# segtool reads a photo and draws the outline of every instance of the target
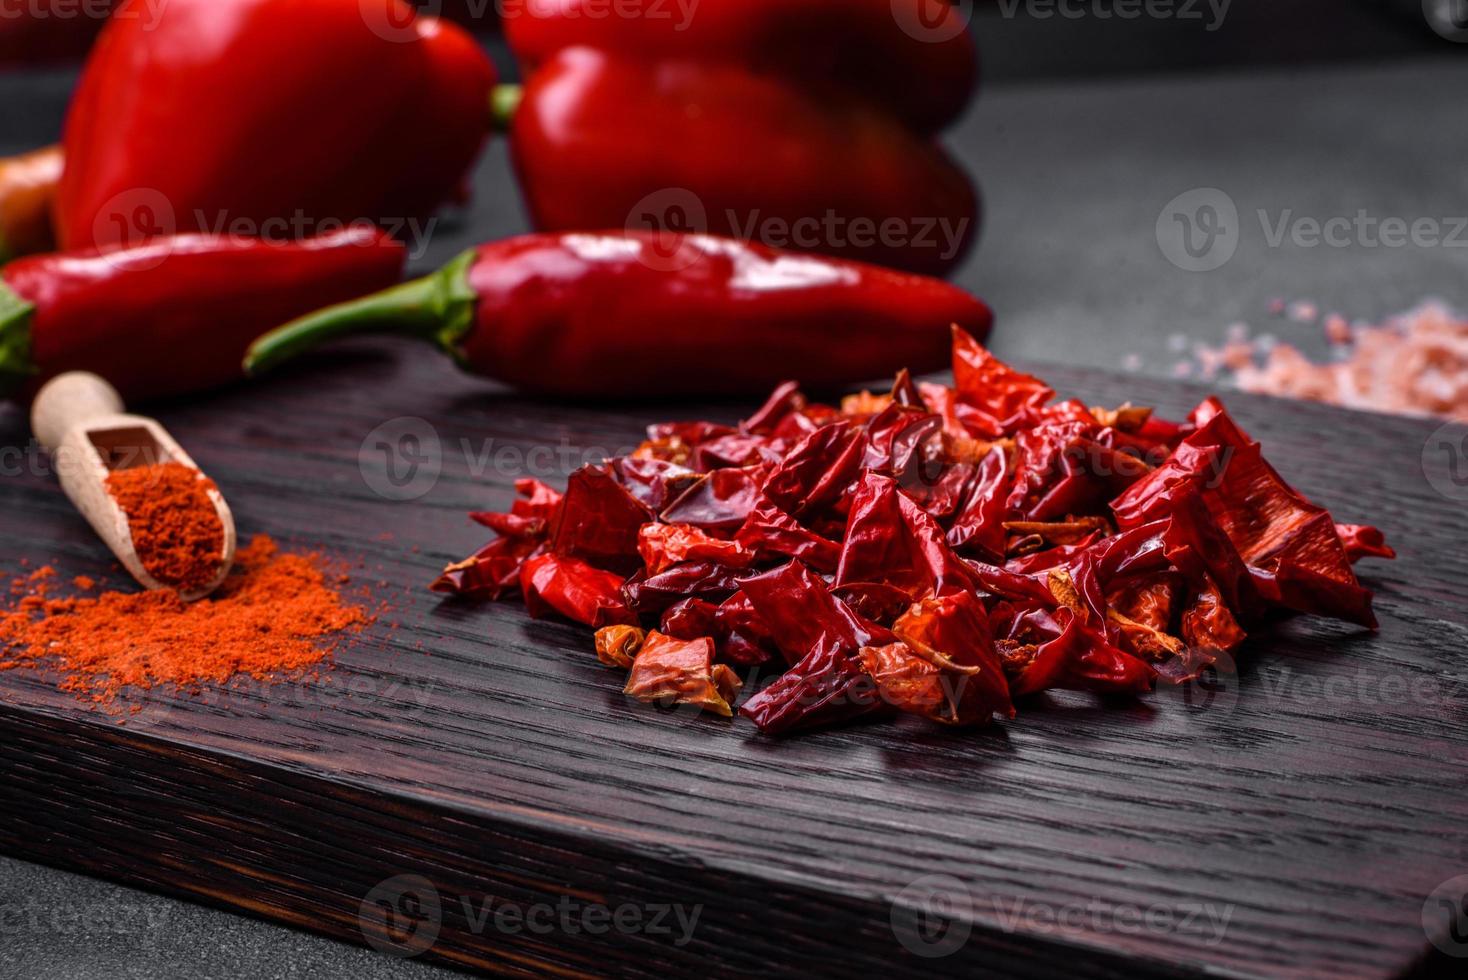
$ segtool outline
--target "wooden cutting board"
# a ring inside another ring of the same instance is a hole
[[[759,736],[750,724],[657,710],[622,697],[618,675],[598,665],[583,627],[530,620],[518,604],[442,605],[422,588],[442,566],[488,540],[464,513],[505,507],[517,476],[559,481],[585,458],[634,447],[645,423],[673,416],[737,418],[745,406],[602,409],[521,400],[454,372],[427,350],[346,348],[266,382],[178,406],[150,406],[229,496],[243,540],[258,532],[359,562],[358,577],[395,606],[322,682],[138,698],[139,712],[119,718],[81,706],[34,672],[0,672],[0,851],[440,961],[505,973],[665,975],[669,971],[927,974],[960,971],[1021,975],[1399,975],[1424,967],[1424,904],[1439,884],[1468,871],[1468,555],[1464,499],[1436,492],[1424,474],[1424,446],[1435,424],[1238,396],[1227,400],[1285,475],[1343,519],[1384,526],[1402,558],[1363,566],[1378,595],[1380,634],[1306,618],[1282,624],[1247,647],[1237,679],[1106,707],[1085,696],[1059,696],[990,731],[942,731],[912,719],[780,741]],[[49,477],[10,451],[0,485],[0,568],[51,561],[64,576],[108,574],[108,557]],[[1181,416],[1202,393],[1176,384],[1055,368],[1042,373],[1060,389],[1107,405],[1130,399]],[[22,413],[0,415],[0,447],[26,445]],[[396,484],[386,478],[383,436],[400,449]]]

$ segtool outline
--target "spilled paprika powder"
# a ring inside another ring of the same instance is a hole
[[[186,604],[172,591],[107,592],[94,596],[55,596],[56,571],[45,567],[12,582],[9,609],[0,612],[0,669],[55,668],[64,675],[59,688],[101,705],[112,704],[126,688],[150,689],[164,684],[189,689],[242,676],[265,682],[292,679],[327,661],[346,638],[360,631],[373,619],[369,611],[344,599],[339,590],[341,580],[319,555],[283,553],[272,539],[262,534],[238,551],[232,572],[212,597]]]
[[[160,583],[186,594],[208,586],[217,577],[224,547],[224,528],[210,495],[216,484],[194,469],[174,461],[110,472],[105,486],[127,517],[133,545],[144,568]]]

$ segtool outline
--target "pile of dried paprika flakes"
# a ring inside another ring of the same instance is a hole
[[[1394,556],[1376,528],[1339,524],[1285,482],[1214,397],[1203,401],[1183,424],[1161,420],[1144,408],[1096,409],[1075,400],[1057,401],[1046,384],[997,360],[968,334],[955,329],[952,388],[899,375],[890,395],[851,395],[839,408],[811,403],[790,383],[738,427],[697,421],[655,425],[636,453],[572,473],[565,493],[526,479],[510,512],[471,515],[500,535],[475,555],[444,570],[435,591],[488,600],[519,588],[532,615],[558,614],[595,628],[597,657],[628,672],[627,693],[643,699],[682,702],[730,716],[744,668],[774,666],[782,673],[738,708],[765,733],[787,733],[900,709],[949,724],[983,724],[1015,713],[1014,701],[1052,688],[1128,696],[1195,678],[1273,611],[1321,614],[1374,629],[1371,594],[1351,571],[1355,559]]]

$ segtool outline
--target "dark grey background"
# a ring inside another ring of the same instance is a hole
[[[997,0],[985,0],[975,22],[986,69],[985,91],[949,141],[984,187],[988,210],[982,243],[955,278],[988,299],[1000,317],[993,345],[1005,356],[1168,374],[1187,340],[1217,341],[1235,320],[1311,347],[1319,330],[1269,316],[1271,299],[1307,299],[1351,317],[1378,318],[1435,295],[1456,304],[1467,300],[1468,247],[1270,247],[1258,218],[1354,216],[1449,221],[1468,212],[1462,94],[1468,87],[1464,50],[1423,28],[1417,1],[1264,3],[1235,0],[1219,29],[1177,18],[1104,19],[1085,1],[1085,17],[1034,16],[1048,7],[1020,5],[1007,17]],[[444,972],[259,922],[0,857],[0,977],[424,977]],[[1216,272],[1185,272],[1167,260],[1156,234],[1159,214],[1177,195],[1200,187],[1221,190],[1238,208],[1237,252]],[[509,235],[525,228],[502,142],[495,144],[479,169],[474,207],[442,224],[417,268],[429,268],[473,241]],[[73,73],[59,70],[0,78],[0,155],[27,149],[57,137]]]

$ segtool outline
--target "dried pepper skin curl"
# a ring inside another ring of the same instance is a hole
[[[951,323],[982,335],[992,326],[992,313],[981,300],[943,281],[833,258],[780,251],[723,238],[625,233],[534,234],[491,243],[460,256],[437,274],[297,320],[258,340],[246,358],[247,371],[262,371],[324,341],[360,332],[402,332],[428,340],[450,353],[464,368],[534,392],[579,398],[700,396],[756,393],[782,380],[793,368],[809,386],[830,386],[883,376],[894,362],[919,370],[937,370],[946,361]]]
[[[508,515],[475,515],[502,535],[469,560],[450,567],[434,588],[474,598],[509,592],[519,568],[532,614],[553,612],[597,627],[596,655],[602,663],[630,671],[626,692],[641,699],[693,704],[721,715],[733,708],[734,670],[757,668],[739,713],[773,736],[905,713],[950,726],[983,726],[1013,716],[1042,692],[1062,690],[1125,698],[1195,679],[1267,616],[1310,612],[1372,627],[1371,595],[1354,576],[1352,561],[1393,555],[1381,531],[1368,525],[1338,524],[1284,481],[1216,399],[1207,399],[1181,424],[1155,418],[1145,407],[1091,408],[1002,363],[962,330],[953,330],[954,387],[915,383],[903,372],[889,393],[849,396],[839,408],[809,402],[794,384],[781,385],[755,414],[737,425],[682,421],[655,425],[634,455],[573,473],[564,496],[529,480]]]

